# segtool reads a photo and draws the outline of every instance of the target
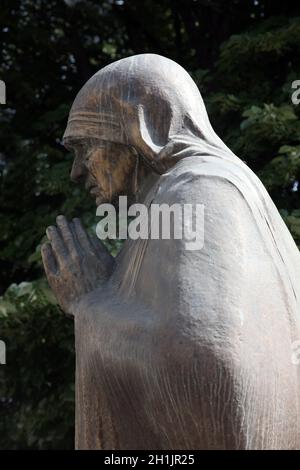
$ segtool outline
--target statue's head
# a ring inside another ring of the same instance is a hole
[[[73,103],[64,137],[65,146],[74,150],[76,155],[71,174],[72,180],[84,180],[87,188],[95,194],[97,204],[104,200],[112,200],[115,196],[132,192],[141,171],[147,168],[159,174],[163,173],[175,163],[174,143],[184,146],[187,141],[195,140],[225,147],[221,140],[215,134],[210,124],[200,92],[190,76],[183,68],[173,61],[155,54],[142,54],[117,61],[100,70],[82,88]]]

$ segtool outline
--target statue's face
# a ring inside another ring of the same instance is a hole
[[[67,148],[75,152],[75,156],[71,172],[71,179],[76,182],[83,182],[87,190],[95,197],[96,205],[105,202],[110,202],[120,195],[130,195],[134,190],[137,168],[137,156],[132,148],[124,145],[103,141],[99,139],[82,139],[78,140],[72,139],[67,139],[63,142]]]

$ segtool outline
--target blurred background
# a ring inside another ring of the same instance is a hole
[[[214,128],[231,149],[252,168],[266,186],[296,241],[300,245],[300,202],[298,185],[300,174],[300,106],[292,103],[292,82],[300,79],[300,3],[284,0],[109,0],[0,0],[0,79],[6,83],[7,93],[6,105],[0,105],[0,337],[7,345],[7,365],[0,365],[0,449],[72,449],[74,444],[74,348],[73,323],[64,317],[57,307],[45,281],[41,266],[40,247],[46,229],[61,212],[69,217],[80,216],[91,231],[96,223],[94,201],[69,179],[73,156],[64,150],[61,141],[71,104],[78,91],[92,74],[112,61],[137,53],[152,52],[172,58],[187,69],[199,86]],[[115,243],[109,246],[114,254],[119,246]]]

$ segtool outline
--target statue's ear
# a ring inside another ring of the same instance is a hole
[[[161,99],[149,102],[147,106],[138,105],[138,113],[139,125],[142,137],[145,142],[156,150],[157,149],[161,150],[168,142],[170,130],[172,123],[172,110],[169,102]]]
[[[127,132],[130,142],[138,151],[142,153],[144,157],[155,162],[159,153],[168,144],[170,130],[172,119],[172,113],[169,104],[160,99],[160,103],[150,102],[149,98],[149,102],[144,104],[137,104],[130,109],[128,118],[126,124]]]

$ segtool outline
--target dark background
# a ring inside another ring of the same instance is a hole
[[[162,0],[158,1],[118,0],[103,1],[39,0],[0,0],[0,79],[5,81],[7,88],[7,105],[0,105],[0,294],[0,338],[7,344],[7,365],[0,365],[0,449],[41,449],[72,448],[74,432],[74,352],[73,323],[64,317],[56,306],[43,276],[39,251],[46,227],[51,224],[59,213],[83,218],[85,224],[91,231],[96,223],[94,203],[83,191],[68,180],[73,157],[60,146],[70,106],[77,92],[92,74],[110,62],[132,54],[154,52],[174,59],[189,71],[199,86],[215,129],[232,150],[250,166],[263,181],[297,242],[300,246],[300,211],[298,183],[300,175],[300,105],[294,105],[291,100],[293,80],[300,80],[300,2],[272,0]],[[114,253],[119,246],[110,244]]]

